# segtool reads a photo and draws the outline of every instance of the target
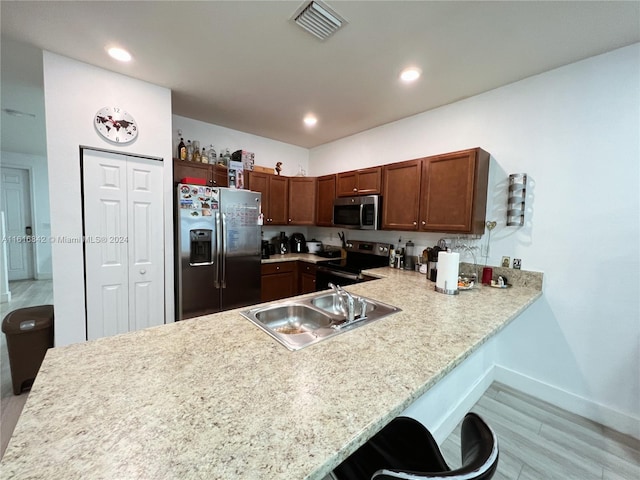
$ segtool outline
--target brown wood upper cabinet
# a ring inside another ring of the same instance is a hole
[[[339,173],[337,174],[336,191],[338,197],[347,196],[362,195],[377,194],[381,194],[382,172],[382,167],[374,167],[363,169]]]
[[[454,233],[483,234],[485,229],[489,162],[490,154],[479,148],[425,158],[423,162],[420,205],[420,229],[424,231]]]
[[[382,229],[451,233],[483,234],[485,224],[489,161],[489,153],[479,148],[386,165],[384,169],[384,179]]]
[[[382,228],[390,230],[418,230],[420,201],[420,189],[422,170],[422,159],[417,159],[398,163],[385,165],[383,171],[384,180],[382,210]]]
[[[288,224],[293,225],[315,225],[316,195],[316,177],[289,177],[288,210]]]
[[[256,172],[250,171],[247,176],[248,180],[248,188],[253,191],[262,192],[262,210],[265,225],[284,225],[288,224],[288,201],[289,183],[287,177],[273,175],[260,172]]]
[[[321,226],[333,226],[333,202],[336,196],[336,174],[322,176],[317,178],[317,190],[316,213],[316,225]]]
[[[180,160],[173,158],[173,172],[174,184],[179,183],[183,177],[193,177],[205,179],[207,186],[228,187],[228,168],[221,165],[213,164],[205,164]]]

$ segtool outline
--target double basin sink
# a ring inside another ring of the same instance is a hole
[[[364,297],[353,295],[355,310],[353,317],[350,321],[345,313],[343,298],[335,293],[321,292],[311,297],[294,300],[287,300],[240,312],[242,315],[284,346],[290,350],[294,351],[370,323],[400,311],[399,308]]]

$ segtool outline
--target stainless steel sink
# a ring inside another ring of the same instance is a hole
[[[396,307],[365,297],[354,296],[357,304],[362,305],[361,300],[364,300],[365,312],[363,316],[359,310],[355,319],[349,322],[345,314],[340,307],[340,303],[335,293],[322,292],[308,298],[291,301],[287,300],[240,312],[241,314],[273,338],[290,350],[295,351],[323,340],[383,318],[401,310]]]
[[[299,334],[313,331],[319,328],[325,328],[330,326],[332,322],[331,318],[323,313],[303,304],[288,304],[277,306],[260,311],[255,314],[256,319],[268,328],[282,334]]]
[[[335,293],[330,293],[319,296],[312,299],[311,303],[320,309],[331,314],[338,315],[342,315],[342,310],[340,309],[338,297]],[[366,308],[367,316],[377,309],[378,305],[383,305],[366,298]],[[359,298],[363,297],[354,297]]]

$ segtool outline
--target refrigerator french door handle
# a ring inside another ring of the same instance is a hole
[[[215,289],[220,288],[220,282],[219,275],[221,260],[219,252],[220,252],[221,234],[220,213],[216,211],[215,216],[215,232],[214,252],[213,257],[217,263],[214,270],[214,285]]]
[[[226,288],[226,271],[227,249],[227,237],[226,214],[222,213],[222,256],[220,264],[221,272],[222,270],[221,288]]]

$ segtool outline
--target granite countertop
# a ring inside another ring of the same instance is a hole
[[[49,350],[0,467],[3,479],[208,479],[284,479],[320,479],[469,355],[541,296],[540,287],[524,286],[502,289],[481,287],[452,296],[436,293],[423,274],[386,268],[365,272],[381,279],[347,287],[347,290],[400,307],[402,312],[296,352],[290,352],[233,310],[90,342]]]

